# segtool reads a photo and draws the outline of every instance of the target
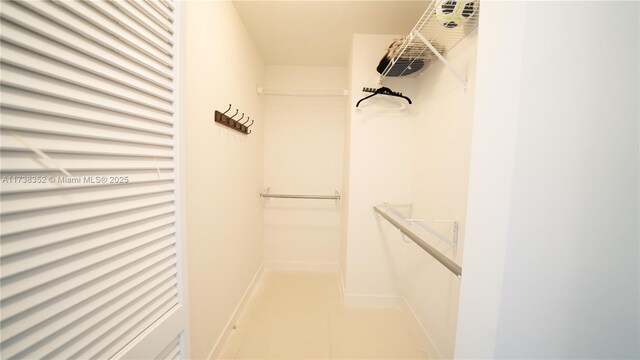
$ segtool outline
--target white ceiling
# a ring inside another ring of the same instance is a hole
[[[248,31],[262,54],[266,64],[271,65],[340,66],[346,66],[352,33],[379,34],[408,34],[429,4],[430,0],[413,1],[267,1],[234,1],[235,6]],[[384,53],[385,49],[381,49],[381,58]]]

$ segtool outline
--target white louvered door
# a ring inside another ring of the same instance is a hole
[[[178,359],[186,356],[184,291],[177,205],[178,182],[176,77],[177,59],[176,8],[171,0],[100,0],[84,1],[39,0],[0,2],[0,83],[0,171],[0,355],[1,359],[72,358],[93,358]]]

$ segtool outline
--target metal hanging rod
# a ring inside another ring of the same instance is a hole
[[[274,194],[269,192],[269,189],[265,189],[265,191],[259,194],[261,198],[277,198],[300,199],[308,199],[331,200],[341,200],[341,194],[336,190],[334,195],[307,195],[285,194]]]
[[[302,199],[320,199],[339,200],[341,196],[337,195],[302,195],[280,194],[267,194],[261,193],[260,196],[264,198],[279,198]]]
[[[399,222],[377,206],[373,206],[373,209],[386,220],[428,253],[436,260],[448,269],[455,275],[460,277],[462,274],[462,270],[461,266],[457,264],[445,255],[432,246],[430,245],[419,236],[406,226]]]
[[[459,224],[457,220],[431,220],[431,222],[440,223],[452,223],[453,235],[451,239],[441,233],[430,226],[427,221],[421,219],[405,218],[405,216],[395,209],[398,207],[406,207],[413,208],[413,203],[398,203],[382,202],[380,205],[384,206],[385,210],[392,213],[399,218],[413,225],[414,224],[422,228],[437,238],[450,246],[453,252],[454,259],[457,255],[457,251]]]
[[[449,222],[453,224],[453,237],[454,238],[450,239],[428,225],[426,221],[418,219],[405,219],[405,221],[415,224],[427,231],[431,234],[450,246],[452,248],[454,259],[457,254],[457,244],[458,232],[459,226],[457,221],[453,220],[434,220],[434,222]]]

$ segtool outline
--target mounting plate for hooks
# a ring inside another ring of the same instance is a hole
[[[253,123],[253,119],[248,126],[244,124],[248,123],[249,116],[244,123],[240,122],[244,117],[245,114],[243,112],[241,118],[237,120],[232,119],[237,115],[238,111],[232,116],[228,116],[224,113],[222,113],[216,110],[214,116],[215,122],[237,131],[242,133],[246,135],[252,133],[249,129]]]

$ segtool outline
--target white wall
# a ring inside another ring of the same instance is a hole
[[[345,108],[346,97],[334,97],[270,96],[264,95],[265,142],[264,155],[264,187],[270,187],[272,193],[298,194],[320,194],[333,195],[336,189],[340,191],[342,187],[343,157],[343,133],[346,113]],[[336,269],[339,261],[340,231],[341,214],[340,203],[326,200],[270,199],[264,201],[264,241],[265,263],[278,268]],[[280,88],[346,88],[346,68],[337,67],[267,66],[264,86]]]
[[[341,209],[341,228],[339,254],[339,269],[340,273],[342,290],[344,295],[346,281],[347,265],[347,250],[348,238],[349,216],[349,204],[350,198],[349,194],[350,166],[351,148],[350,139],[351,135],[352,97],[354,90],[352,79],[353,68],[352,51],[349,51],[348,59],[346,68],[347,86],[350,96],[345,103],[345,112],[346,114],[343,135],[343,176]]]
[[[262,205],[258,195],[262,188],[264,120],[261,102],[255,88],[264,81],[262,59],[245,30],[232,4],[226,1],[195,1],[185,3],[186,58],[185,63],[186,148],[187,240],[190,320],[191,356],[195,359],[206,358],[216,343],[254,275],[261,265],[263,256],[262,239]],[[247,136],[224,127],[214,122],[214,110],[226,111],[229,103],[255,120],[252,134]]]
[[[385,305],[385,297],[397,298],[398,294],[392,261],[396,258],[395,253],[401,251],[401,247],[388,248],[389,244],[382,236],[372,206],[383,201],[410,202],[411,194],[411,137],[413,115],[410,110],[380,113],[380,106],[389,107],[397,105],[388,104],[382,96],[373,101],[378,105],[368,106],[363,103],[360,110],[355,107],[358,100],[369,94],[361,91],[363,87],[377,87],[379,75],[375,69],[386,48],[394,39],[394,35],[372,35],[354,34],[351,55],[350,77],[351,87],[350,100],[349,143],[348,194],[349,198],[346,234],[346,250],[345,301],[352,304],[368,304]],[[411,83],[392,80],[388,83],[393,89],[411,95],[416,93]]]
[[[459,279],[412,242],[405,242],[398,231],[371,211],[371,205],[384,201],[412,203],[411,208],[400,208],[404,216],[428,220],[430,225],[452,238],[452,223],[437,223],[433,220],[456,220],[460,225],[457,261],[461,261],[466,216],[467,186],[471,137],[475,72],[476,34],[472,33],[447,55],[448,60],[468,78],[469,91],[464,92],[464,87],[442,63],[434,62],[420,77],[388,78],[384,83],[395,91],[400,91],[412,98],[414,103],[403,111],[382,111],[380,107],[389,106],[381,96],[377,104],[369,103],[362,110],[352,109],[351,116],[350,187],[350,192],[346,264],[347,272],[346,302],[354,303],[387,304],[405,304],[415,316],[424,335],[421,340],[427,354],[432,358],[453,357],[457,314]],[[352,63],[351,67],[353,87],[352,106],[366,94],[360,92],[362,86],[376,87],[378,77],[375,66],[394,36],[356,35],[353,39]],[[424,235],[431,245],[452,256],[454,251],[435,237],[416,229]]]
[[[639,243],[639,71],[640,11],[638,2],[582,2],[578,5],[568,2],[483,3],[479,43],[477,94],[474,124],[464,276],[462,282],[456,358],[640,358]],[[615,19],[614,26],[600,26],[607,19]]]
[[[462,265],[464,240],[466,225],[467,195],[473,113],[474,106],[477,39],[477,32],[472,32],[445,56],[456,69],[466,76],[468,83],[467,91],[454,75],[440,62],[434,62],[417,80],[419,93],[416,98],[415,108],[419,113],[413,127],[412,199],[413,209],[412,217],[429,221],[428,225],[449,238],[453,238],[453,223],[440,223],[434,220],[455,220],[459,223],[457,254],[447,244],[424,231],[420,232],[428,242]],[[460,279],[413,243],[406,247],[405,259],[407,271],[401,280],[402,286],[401,294],[416,315],[427,335],[425,346],[431,357],[452,358],[454,353]]]

